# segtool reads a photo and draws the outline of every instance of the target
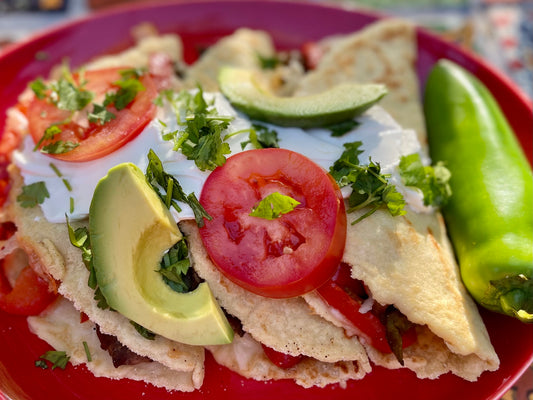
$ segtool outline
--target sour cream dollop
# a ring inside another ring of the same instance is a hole
[[[178,128],[176,117],[170,107],[160,107],[156,116],[137,137],[113,153],[93,161],[79,163],[56,160],[38,151],[33,151],[34,143],[30,135],[25,136],[22,149],[15,151],[13,157],[14,164],[20,169],[25,186],[43,180],[50,195],[41,205],[45,218],[52,223],[65,223],[65,213],[72,220],[87,219],[94,190],[99,180],[106,175],[109,169],[121,163],[131,162],[145,172],[148,163],[147,154],[151,148],[162,161],[165,171],[176,177],[187,194],[193,192],[199,197],[205,181],[210,172],[198,170],[193,160],[188,160],[181,152],[173,150],[173,143],[162,138],[162,120],[168,132]],[[414,131],[402,129],[380,106],[374,106],[357,119],[359,125],[341,137],[333,137],[330,130],[289,128],[263,124],[277,132],[280,146],[303,154],[327,170],[341,155],[344,150],[343,144],[361,140],[363,153],[358,157],[363,165],[370,159],[381,164],[382,173],[391,174],[390,180],[404,196],[408,205],[416,212],[427,212],[419,192],[406,188],[401,182],[397,169],[401,156],[416,153],[420,154],[425,165],[429,161],[422,151]],[[251,149],[250,144],[242,150],[241,143],[248,140],[248,130],[252,123],[245,115],[236,111],[220,93],[205,93],[206,100],[212,101],[219,115],[233,117],[232,121],[222,134],[231,136],[228,141],[232,154]],[[176,221],[193,218],[192,210],[186,204],[180,204],[182,212],[171,210]],[[342,193],[347,197],[350,191],[345,189]],[[75,206],[71,213],[71,200]],[[243,131],[234,135],[230,134]]]

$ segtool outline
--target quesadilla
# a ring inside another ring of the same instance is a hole
[[[403,128],[416,130],[419,141],[426,147],[427,141],[420,97],[420,92],[416,70],[417,51],[415,26],[405,20],[393,19],[386,19],[370,25],[352,34],[325,38],[316,45],[322,48],[322,54],[316,66],[297,83],[294,95],[301,96],[319,92],[340,83],[349,82],[365,83],[370,82],[386,84],[389,94],[379,103]]]
[[[475,380],[484,371],[494,370],[500,365],[478,311],[462,285],[440,214],[430,207],[421,206],[420,195],[404,186],[396,171],[401,156],[418,152],[427,163],[424,131],[414,69],[416,50],[412,26],[392,20],[381,22],[352,35],[327,40],[327,51],[317,68],[302,76],[303,69],[291,68],[280,87],[278,78],[288,70],[262,71],[257,57],[273,57],[277,54],[267,33],[243,29],[211,46],[197,62],[186,69],[184,82],[175,76],[163,81],[157,112],[138,136],[115,152],[87,164],[56,161],[63,178],[72,180],[74,186],[93,193],[96,182],[114,165],[124,162],[136,163],[138,167],[147,170],[146,153],[152,148],[161,158],[165,170],[182,184],[185,192],[200,194],[204,180],[211,174],[173,147],[183,143],[171,138],[181,128],[172,109],[182,97],[205,106],[210,119],[232,120],[217,132],[227,144],[228,153],[234,154],[253,148],[258,140],[249,133],[277,131],[280,147],[299,152],[327,171],[341,154],[345,144],[362,142],[361,159],[376,160],[391,174],[398,189],[408,199],[406,215],[394,216],[381,208],[359,221],[365,210],[349,214],[342,263],[349,266],[352,280],[364,283],[366,314],[377,308],[393,307],[414,326],[416,341],[403,349],[403,366],[412,370],[421,378],[435,378],[449,371],[467,380]],[[156,334],[152,341],[142,337],[132,323],[118,312],[100,308],[94,290],[87,285],[90,275],[79,249],[72,245],[68,227],[62,218],[65,212],[70,215],[72,229],[87,227],[88,204],[75,198],[76,210],[65,210],[68,198],[75,196],[65,188],[55,171],[46,171],[32,163],[40,158],[48,164],[50,159],[30,151],[34,144],[23,122],[20,131],[25,137],[9,169],[12,182],[10,197],[2,212],[2,220],[15,222],[17,231],[10,244],[26,251],[35,270],[51,279],[61,297],[40,315],[27,318],[32,331],[59,350],[66,350],[74,364],[85,363],[95,375],[142,380],[171,390],[190,391],[201,387],[204,376],[204,351],[209,350],[216,361],[241,375],[256,380],[291,379],[303,387],[323,386],[364,378],[374,364],[392,368],[403,367],[397,355],[374,348],[363,331],[349,321],[317,289],[291,298],[272,298],[249,292],[222,273],[207,252],[196,220],[187,204],[173,214],[188,246],[189,265],[198,279],[206,283],[236,331],[232,344],[196,346],[180,343]],[[380,103],[390,114],[410,117],[404,128],[378,105],[368,110],[342,135],[333,137],[328,129],[283,128],[267,124],[257,125],[235,110],[221,94],[209,92],[218,90],[217,73],[221,67],[231,65],[255,69],[275,93],[287,95],[296,88],[296,96],[319,91],[344,81],[389,83],[389,95]],[[89,64],[87,71],[116,66],[143,68],[160,53],[173,63],[181,61],[180,38],[167,37],[160,42],[156,37],[135,49]],[[24,192],[25,185],[57,179],[56,192],[39,207],[22,207],[18,199]],[[114,338],[131,352],[134,365],[112,366],[114,359],[102,350],[102,338],[96,337],[93,328]],[[267,354],[266,348],[298,360],[288,368],[278,367]],[[84,341],[93,349],[94,363],[88,362],[80,345]],[[71,336],[59,337],[59,326],[71,332]],[[82,173],[88,165],[97,178]],[[90,320],[79,324],[80,312]],[[57,210],[50,214],[53,201]]]

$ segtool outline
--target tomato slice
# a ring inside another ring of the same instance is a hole
[[[149,74],[145,74],[139,78],[145,89],[137,93],[133,101],[119,111],[111,105],[107,108],[114,114],[115,118],[103,124],[95,122],[90,123],[84,110],[78,112],[69,123],[60,123],[66,120],[72,115],[70,111],[60,109],[45,99],[34,97],[28,107],[27,114],[29,125],[29,130],[36,144],[40,141],[46,129],[54,124],[58,124],[61,130],[52,141],[44,141],[41,147],[59,140],[76,143],[80,146],[61,154],[49,154],[50,157],[66,161],[78,162],[94,160],[111,153],[136,137],[155,116],[156,108],[153,102],[157,95],[157,86]],[[127,68],[111,68],[98,70],[86,71],[83,77],[87,82],[84,88],[94,93],[95,97],[93,103],[102,104],[105,93],[118,88],[113,83],[121,79],[120,71]],[[74,75],[74,80],[79,79],[78,75]]]
[[[22,270],[17,279],[12,289],[2,270],[0,270],[0,309],[11,314],[24,315],[39,315],[48,305],[52,303],[57,296],[57,294],[48,291],[49,283],[42,279],[29,265]]]
[[[200,232],[205,248],[216,266],[232,281],[251,292],[268,297],[279,298],[295,297],[315,289],[327,281],[334,273],[343,254],[346,235],[346,217],[341,192],[331,177],[319,166],[301,154],[284,149],[269,148],[242,152],[228,158],[225,165],[214,170],[207,179],[200,197],[200,202],[213,219],[206,222]],[[251,209],[265,197],[274,192],[289,196],[301,203],[292,211],[272,220],[250,216]]]
[[[294,356],[279,352],[263,344],[262,345],[265,354],[271,362],[280,368],[285,369],[289,369],[297,364],[303,359],[303,355],[298,356]]]
[[[350,266],[342,262],[337,271],[332,278],[325,284],[317,289],[318,294],[327,302],[329,306],[337,310],[352,324],[359,330],[361,335],[365,340],[369,344],[377,350],[383,353],[391,353],[392,351],[387,339],[386,329],[379,317],[370,310],[364,313],[359,312],[363,301],[362,295],[366,294],[363,283],[350,277]],[[404,348],[413,344],[416,340],[416,334],[414,329],[408,329],[402,336],[402,347]]]

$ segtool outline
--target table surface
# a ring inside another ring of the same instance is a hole
[[[377,8],[389,14],[403,17],[436,31],[444,37],[470,50],[479,54],[515,82],[526,95],[533,99],[533,1],[528,0],[358,0],[329,0],[330,3],[337,3],[347,6]],[[33,33],[51,26],[127,0],[50,0],[35,2],[31,1],[4,0],[0,1],[0,53],[2,47],[30,36]],[[531,366],[509,391],[503,396],[501,400],[533,400],[533,366]]]

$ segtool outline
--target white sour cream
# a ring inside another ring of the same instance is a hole
[[[157,117],[134,139],[113,153],[93,161],[79,163],[57,160],[33,150],[34,144],[30,134],[25,137],[22,149],[14,152],[13,160],[20,170],[26,186],[39,181],[44,181],[50,195],[41,205],[45,217],[49,222],[64,223],[66,213],[72,221],[88,217],[90,204],[94,190],[99,180],[106,175],[109,169],[123,162],[131,162],[145,172],[148,163],[147,156],[148,150],[152,149],[162,161],[165,171],[176,177],[186,193],[194,192],[199,198],[204,182],[211,171],[200,171],[192,160],[188,160],[181,153],[173,150],[173,143],[162,139],[160,121],[164,122],[170,131],[177,129],[176,117],[168,107],[159,109]],[[344,150],[343,144],[361,140],[363,153],[358,158],[365,165],[370,157],[375,162],[379,162],[383,173],[391,174],[391,181],[404,196],[408,205],[418,212],[427,212],[428,208],[423,205],[422,196],[417,192],[403,187],[397,169],[401,155],[416,153],[420,154],[425,165],[429,161],[422,151],[414,131],[402,129],[382,108],[375,106],[357,119],[360,124],[351,131],[340,137],[332,137],[330,131],[325,129],[304,130],[297,128],[286,128],[264,124],[278,132],[280,147],[299,152],[327,170],[340,156]],[[214,99],[214,105],[219,115],[235,117],[223,135],[251,128],[251,122],[242,114],[236,111],[221,94],[205,94],[207,99]],[[232,155],[241,151],[241,142],[248,140],[248,132],[232,136],[228,141]],[[192,210],[186,205],[180,204],[182,212],[172,211],[176,220],[193,218]],[[51,162],[63,176],[58,176],[52,167]],[[71,197],[74,203],[74,211],[70,212]],[[71,192],[64,183],[63,178],[70,184]],[[347,197],[350,191],[345,188],[342,193]]]

